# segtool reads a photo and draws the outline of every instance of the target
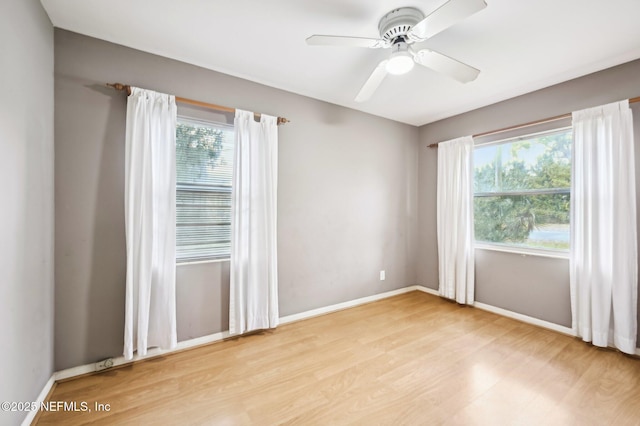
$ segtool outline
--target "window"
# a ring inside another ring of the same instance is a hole
[[[176,202],[176,256],[178,262],[197,261],[230,258],[232,169],[234,134],[233,127],[228,125],[178,118],[176,135],[176,179],[177,183]]]
[[[569,229],[572,133],[570,128],[558,130],[477,146],[474,151],[474,214],[476,242],[492,244],[567,251],[569,247]]]

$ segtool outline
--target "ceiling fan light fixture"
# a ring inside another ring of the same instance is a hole
[[[487,6],[485,0],[444,0],[443,4],[426,16],[418,9],[411,7],[401,7],[392,10],[381,18],[378,25],[379,39],[374,38],[328,35],[312,35],[306,39],[307,44],[312,45],[361,47],[374,49],[381,48],[391,48],[390,57],[379,62],[356,96],[355,102],[364,102],[369,100],[388,74],[399,75],[408,73],[417,64],[449,76],[462,83],[473,81],[479,74],[479,70],[445,55],[428,49],[417,50],[413,44],[421,42],[445,30],[463,19],[476,13]]]
[[[408,52],[394,52],[391,57],[388,61],[386,65],[386,69],[388,73],[395,75],[400,75],[408,73],[412,69],[414,65],[414,61],[412,57]]]
[[[386,71],[391,74],[396,75],[400,75],[408,73],[413,68],[414,64],[413,56],[409,51],[409,46],[401,36],[399,39],[395,41],[392,47],[392,52],[386,66]]]

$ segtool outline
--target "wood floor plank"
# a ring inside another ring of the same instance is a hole
[[[279,424],[324,425],[328,424],[399,425],[588,425],[595,424],[640,425],[640,360],[609,350],[601,350],[570,337],[476,309],[461,306],[421,292],[415,292],[289,324],[278,328],[168,355],[56,384],[49,401],[86,402],[91,412],[41,412],[36,421],[42,425],[125,424],[266,425]],[[97,404],[109,404],[109,410],[96,411]]]

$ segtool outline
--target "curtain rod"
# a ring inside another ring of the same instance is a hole
[[[561,115],[555,116],[521,124],[499,129],[472,135],[475,138],[497,134],[513,130],[515,130],[541,124],[557,121],[571,117],[573,113],[567,113]],[[640,97],[628,99],[630,104],[640,102]],[[439,142],[428,145],[429,148],[437,148]]]
[[[234,112],[237,110],[233,108],[204,102],[175,96],[176,102],[197,106],[218,111],[225,112]],[[126,91],[127,95],[131,95],[131,86],[118,83],[107,83],[106,85],[115,89],[119,91]],[[277,125],[285,124],[291,121],[286,118],[282,117],[277,117]],[[261,113],[254,113],[255,120],[261,117]]]

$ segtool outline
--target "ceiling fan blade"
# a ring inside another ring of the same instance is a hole
[[[380,85],[386,76],[387,72],[386,67],[388,60],[384,60],[379,63],[362,87],[355,99],[356,102],[364,102],[370,99],[373,94],[377,89]]]
[[[380,48],[391,47],[388,41],[381,39],[377,39],[356,37],[321,35],[312,35],[306,39],[307,45],[336,46],[356,47],[375,48]]]
[[[479,70],[440,53],[428,49],[424,49],[415,53],[414,58],[415,62],[419,64],[451,77],[463,83],[467,83],[476,79],[480,72]]]
[[[446,29],[467,17],[485,8],[487,5],[484,0],[449,0],[430,14],[424,19],[412,27],[408,34],[409,38],[413,41],[423,41],[433,36]]]

